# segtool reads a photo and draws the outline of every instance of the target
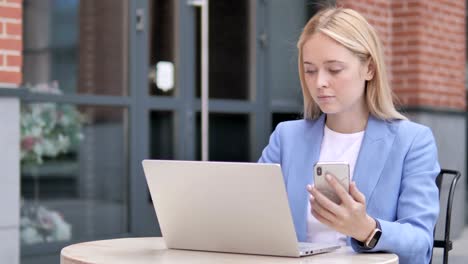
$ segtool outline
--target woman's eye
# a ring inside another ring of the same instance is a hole
[[[342,71],[341,70],[341,69],[329,69],[329,72],[333,74],[337,74]]]
[[[318,71],[314,70],[306,70],[305,73],[310,74],[314,74]]]

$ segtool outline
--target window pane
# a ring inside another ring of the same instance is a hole
[[[127,0],[101,0],[97,1],[71,0],[24,0],[24,51],[23,80],[25,86],[34,86],[42,84],[55,83],[62,92],[68,94],[128,95],[127,88],[127,48]]]
[[[297,59],[298,54],[296,45],[302,29],[307,21],[308,8],[315,5],[312,3],[306,4],[306,0],[291,1],[275,0],[269,0],[269,4],[268,26],[269,32],[267,55],[269,59],[267,70],[269,80],[267,89],[271,89],[271,96],[273,105],[278,104],[286,103],[302,105],[302,95],[298,72]]]
[[[148,1],[149,5],[150,27],[150,40],[149,47],[150,51],[149,66],[150,71],[148,76],[149,80],[149,92],[151,95],[168,96],[174,96],[176,87],[175,84],[175,28],[175,1],[171,0],[155,0],[151,1]],[[172,71],[167,68],[168,63],[172,64]]]
[[[27,252],[27,246],[55,242],[67,242],[79,240],[90,240],[128,232],[128,199],[127,194],[128,179],[127,132],[126,109],[115,107],[77,106],[65,104],[43,103],[23,103],[21,109],[21,211],[20,234],[23,254]]]
[[[160,111],[152,111],[150,114],[150,159],[165,159],[170,160],[174,159],[174,123],[173,116],[172,112]],[[147,199],[149,203],[152,203],[151,195],[147,189]]]
[[[173,121],[174,123],[172,112],[160,112],[152,111],[150,117],[151,126],[150,135],[150,155],[152,159],[173,159],[174,157],[173,146],[174,138]]]
[[[250,99],[249,78],[250,65],[249,60],[250,56],[249,45],[249,1],[245,0],[237,1],[210,1],[209,10],[209,97],[221,99],[242,99],[246,100]],[[196,94],[199,98],[201,94],[200,64],[201,60],[200,45],[201,28],[200,19],[200,13],[198,10],[196,18],[196,66]]]
[[[273,113],[272,116],[272,123],[271,132],[273,132],[273,131],[280,122],[291,120],[297,120],[302,119],[302,118],[301,114],[295,113]]]
[[[248,114],[232,114],[210,113],[209,116],[210,121],[209,128],[209,160],[214,161],[250,161],[249,152],[250,145],[249,128],[249,118]],[[196,122],[196,131],[195,135],[196,149],[196,159],[201,161],[201,116],[198,112]]]

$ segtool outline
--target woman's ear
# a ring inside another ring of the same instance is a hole
[[[375,65],[373,61],[372,61],[370,57],[367,61],[366,60],[364,71],[365,69],[365,80],[367,80],[368,81],[373,79],[375,72]]]

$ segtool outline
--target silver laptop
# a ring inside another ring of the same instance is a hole
[[[316,254],[331,251],[340,247],[338,245],[303,243],[298,243],[288,202],[280,165],[274,164],[184,161],[144,160],[142,163],[162,234],[168,248],[267,255],[297,257]]]

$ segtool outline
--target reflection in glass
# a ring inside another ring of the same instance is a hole
[[[161,70],[157,66],[159,62],[171,63],[175,63],[175,25],[174,21],[175,15],[175,1],[171,0],[151,0],[153,1],[148,1],[149,5],[150,36],[149,40],[150,56],[149,61],[150,63],[149,67],[150,71],[148,75],[149,79],[149,95],[169,96],[173,96],[175,91],[174,92],[176,86],[166,86],[158,84],[157,80],[158,72],[161,74]],[[175,81],[175,72],[172,72],[171,76],[166,76],[166,78],[171,78]],[[164,75],[170,74],[170,72],[163,72]]]
[[[249,91],[250,66],[249,61],[250,56],[249,45],[249,1],[245,0],[237,1],[210,1],[209,10],[209,97],[219,99],[234,99],[247,100],[251,99]],[[201,59],[200,40],[201,34],[200,15],[200,11],[196,12],[196,24],[195,28],[196,40],[194,44],[196,47],[196,94],[199,98],[201,94],[201,88],[200,65]]]
[[[170,160],[174,159],[174,121],[172,112],[162,111],[152,111],[150,114],[150,159],[163,159]],[[152,200],[148,189],[147,192],[147,199],[149,203],[152,203]]]
[[[128,171],[127,167],[126,142],[127,126],[125,118],[126,110],[122,108],[110,107],[96,107],[49,103],[23,103],[21,109],[21,205],[20,236],[21,244],[26,245],[75,240],[91,240],[104,236],[119,234],[127,232],[127,216],[128,212],[127,187]]]
[[[296,44],[303,28],[308,19],[307,17],[309,10],[315,6],[320,6],[320,1],[309,1],[305,0],[287,1],[275,0],[269,2],[269,17],[267,27],[269,27],[267,56],[268,58],[268,67],[266,68],[268,80],[268,84],[267,88],[270,92],[273,105],[286,103],[294,105],[302,105],[302,93],[299,79],[297,61],[298,52]]]
[[[298,120],[302,118],[301,114],[295,113],[273,113],[272,116],[272,123],[271,132],[273,132],[277,125],[281,122],[291,120]]]
[[[209,130],[209,160],[214,161],[250,161],[249,148],[250,144],[249,129],[249,118],[248,114],[232,114],[210,113],[209,116],[210,123]],[[198,112],[196,120],[196,131],[195,135],[196,149],[196,159],[201,161],[201,141],[200,137],[201,129],[201,116]]]
[[[125,95],[127,95],[127,65],[128,49],[127,40],[127,0],[101,0],[97,1],[71,0],[24,0],[23,10],[24,14],[24,52],[23,79],[25,85],[39,85],[53,82],[57,82],[60,89],[67,94]]]
[[[150,117],[151,124],[150,137],[150,157],[153,159],[173,159],[174,157],[173,145],[174,139],[174,124],[173,116],[171,112],[158,111],[152,111]]]

